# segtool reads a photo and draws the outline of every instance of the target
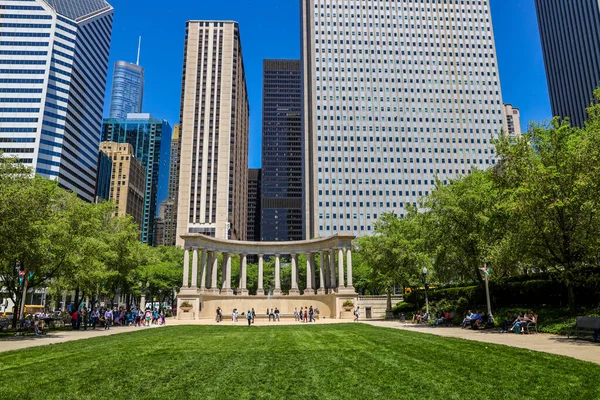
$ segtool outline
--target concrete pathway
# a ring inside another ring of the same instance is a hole
[[[570,357],[599,364],[600,364],[600,343],[594,343],[589,341],[569,339],[563,336],[545,334],[541,333],[537,334],[519,335],[512,333],[503,333],[488,330],[476,331],[469,329],[439,327],[435,327],[402,323],[395,321],[367,321],[366,323],[373,326],[398,329],[447,337],[463,339],[509,346]]]
[[[3,352],[34,347],[67,342],[71,341],[112,335],[146,329],[152,329],[160,327],[158,326],[153,326],[149,327],[113,327],[107,331],[102,328],[75,331],[50,331],[47,335],[37,336],[30,334],[23,336],[5,337],[0,337],[0,353]]]

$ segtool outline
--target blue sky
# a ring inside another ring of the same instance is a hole
[[[186,21],[196,19],[218,19],[239,21],[251,108],[250,148],[249,161],[250,167],[259,167],[261,155],[261,131],[262,59],[267,58],[300,58],[299,25],[299,2],[295,0],[173,0],[169,1],[147,0],[109,0],[115,10],[107,93],[108,98],[112,81],[112,66],[116,60],[136,61],[138,36],[143,36],[141,63],[146,71],[144,110],[156,117],[167,119],[173,125],[179,121],[183,51]],[[491,0],[494,27],[504,101],[520,108],[524,126],[530,121],[542,121],[551,117],[548,93],[534,4],[534,0]],[[104,108],[108,113],[108,103]]]

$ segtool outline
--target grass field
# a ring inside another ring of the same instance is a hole
[[[533,399],[600,399],[600,366],[567,358],[512,348],[355,324],[266,327],[213,327],[191,326],[160,328],[28,349],[0,354],[0,399],[186,399]]]

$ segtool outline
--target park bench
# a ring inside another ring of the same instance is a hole
[[[527,333],[533,333],[532,330],[536,331],[535,332],[535,333],[539,333],[537,328],[539,320],[538,321],[539,316],[535,314],[535,318],[536,322],[529,322],[523,327],[521,328]]]
[[[567,335],[569,339],[571,335],[575,334],[575,338],[579,338],[582,335],[588,335],[593,336],[595,331],[600,330],[600,318],[596,317],[587,317],[581,316],[577,317],[576,324],[574,330],[569,331]]]

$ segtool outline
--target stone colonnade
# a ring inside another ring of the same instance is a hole
[[[220,240],[202,235],[185,235],[185,251],[183,271],[183,290],[195,290],[200,294],[248,296],[249,292],[247,286],[247,261],[249,255],[258,256],[258,281],[257,296],[265,295],[264,284],[264,256],[269,255],[275,258],[274,274],[275,278],[273,296],[282,296],[281,283],[281,256],[289,256],[291,264],[291,288],[288,295],[300,295],[298,280],[299,272],[298,254],[306,255],[306,287],[302,295],[318,295],[354,292],[352,276],[352,235],[337,235],[330,238],[293,242],[241,242]],[[238,287],[232,289],[232,257],[240,257],[240,277]],[[222,254],[222,286],[217,287],[219,253]],[[318,256],[319,266],[317,270],[315,261]]]

